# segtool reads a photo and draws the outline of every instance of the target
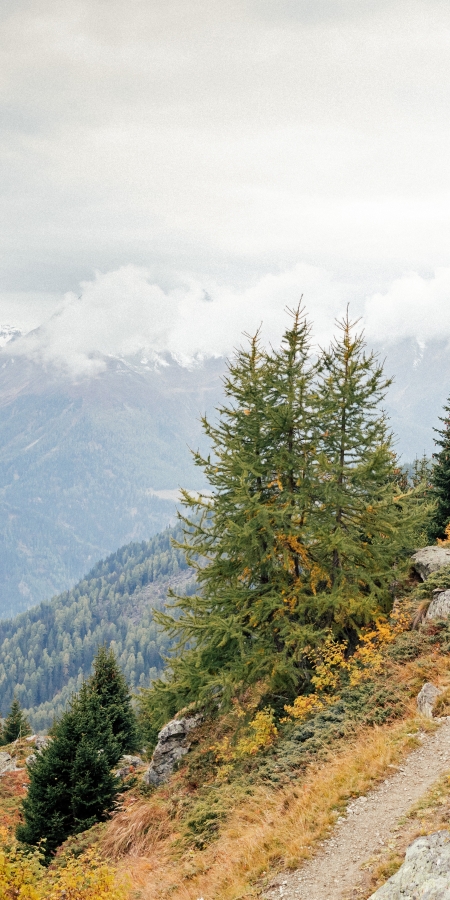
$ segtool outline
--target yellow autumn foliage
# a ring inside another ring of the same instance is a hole
[[[0,900],[61,900],[61,896],[66,900],[124,900],[129,895],[125,887],[116,885],[115,870],[99,858],[95,851],[90,850],[78,857],[70,857],[62,867],[53,865],[46,869],[41,865],[38,851],[31,854],[25,852],[14,842],[6,849],[0,849]]]
[[[400,609],[394,612],[389,622],[380,619],[372,628],[362,631],[359,645],[351,657],[346,656],[347,646],[346,642],[336,642],[330,632],[320,650],[310,650],[308,656],[314,667],[314,674],[311,679],[315,692],[306,696],[301,695],[297,697],[292,705],[286,705],[285,709],[289,716],[297,720],[305,719],[339,699],[339,691],[345,683],[353,687],[380,671],[383,664],[384,652],[387,646],[394,641],[397,636],[408,627],[408,619]]]

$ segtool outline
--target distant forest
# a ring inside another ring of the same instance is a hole
[[[36,730],[48,728],[54,717],[60,713],[68,699],[90,672],[93,659],[100,643],[113,647],[126,678],[132,688],[147,686],[162,668],[162,658],[169,648],[168,636],[160,632],[153,620],[152,610],[164,608],[169,585],[189,593],[196,590],[192,572],[187,566],[183,553],[172,546],[171,537],[181,537],[181,529],[169,529],[149,541],[128,544],[96,565],[87,576],[72,589],[8,621],[0,622],[0,714],[5,716],[15,693]]]

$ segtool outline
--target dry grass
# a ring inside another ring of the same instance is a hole
[[[173,834],[173,827],[174,823],[170,820],[166,806],[156,801],[133,800],[128,803],[124,802],[109,824],[106,834],[102,840],[102,849],[106,857],[115,861],[127,855],[131,857],[139,857],[150,853],[167,838]]]
[[[385,775],[389,765],[396,763],[417,744],[411,730],[417,730],[417,720],[409,719],[390,727],[366,729],[357,736],[353,744],[321,766],[311,766],[306,776],[298,782],[279,790],[260,788],[233,812],[221,832],[220,839],[202,851],[181,852],[174,841],[175,835],[164,839],[142,858],[137,858],[133,850],[133,862],[123,861],[123,870],[130,873],[142,900],[197,900],[200,896],[208,900],[233,900],[256,897],[264,882],[266,872],[274,874],[277,869],[296,866],[310,856],[317,842],[325,837],[349,798],[364,793]]]
[[[219,838],[202,849],[186,849],[186,842],[180,840],[181,821],[176,806],[188,788],[196,793],[195,786],[186,784],[181,770],[148,801],[140,800],[118,813],[108,825],[103,845],[108,857],[118,861],[119,870],[131,876],[135,893],[131,895],[143,900],[237,900],[256,898],[268,881],[280,870],[296,867],[313,854],[318,842],[326,837],[349,798],[363,794],[390,772],[388,767],[399,762],[418,743],[412,734],[420,728],[434,728],[433,724],[416,718],[415,697],[425,681],[430,680],[446,690],[450,684],[449,658],[435,646],[416,659],[406,662],[387,661],[383,679],[385,684],[403,684],[412,700],[401,721],[388,725],[356,728],[350,743],[347,737],[331,748],[328,756],[310,764],[306,771],[283,787],[253,786],[246,796],[242,784],[223,784],[220,789],[232,796],[232,807],[220,829]]]

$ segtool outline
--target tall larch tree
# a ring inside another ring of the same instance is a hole
[[[347,313],[346,317],[338,323],[338,335],[320,358],[317,401],[321,430],[318,446],[319,483],[320,489],[314,511],[314,555],[325,578],[316,595],[311,613],[318,624],[331,628],[335,635],[356,643],[360,628],[390,610],[392,599],[390,585],[395,578],[395,567],[413,547],[419,512],[414,492],[401,493],[398,482],[398,468],[391,433],[381,404],[390,384],[376,355],[366,352],[363,334],[357,332]]]
[[[195,460],[205,471],[213,493],[198,497],[183,493],[188,513],[182,517],[187,536],[183,546],[189,563],[196,571],[200,591],[193,597],[176,597],[176,617],[159,616],[160,621],[178,638],[178,653],[171,663],[172,677],[157,683],[151,693],[159,709],[166,708],[168,714],[181,704],[219,692],[226,699],[239,687],[262,679],[275,690],[290,683],[292,691],[297,683],[301,644],[295,628],[301,620],[299,594],[306,589],[312,576],[306,540],[314,465],[314,421],[311,403],[313,368],[310,360],[309,327],[300,309],[292,313],[292,324],[285,332],[280,350],[269,355],[261,351],[258,336],[250,340],[249,350],[240,350],[231,366],[224,386],[228,404],[219,410],[218,425],[202,422],[212,444],[212,455],[206,459],[196,455]]]

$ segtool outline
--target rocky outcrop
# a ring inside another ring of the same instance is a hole
[[[12,771],[16,771],[16,762],[15,758],[5,751],[0,751],[0,776]]]
[[[433,718],[433,708],[438,698],[442,691],[430,682],[426,682],[423,686],[417,697],[417,706],[420,713],[428,718]]]
[[[447,619],[450,614],[450,590],[435,590],[429,607],[426,616],[426,620],[440,620]]]
[[[28,756],[25,761],[27,766],[31,767],[35,762],[37,757],[47,745],[51,739],[47,736],[43,736],[35,734],[26,738],[28,743],[34,743],[35,747],[35,751]]]
[[[424,581],[433,573],[442,567],[450,565],[450,547],[446,547],[437,545],[422,548],[412,556],[413,568]]]
[[[126,754],[121,759],[119,762],[120,768],[116,771],[115,776],[123,779],[128,775],[133,773],[137,767],[139,768],[145,765],[144,761],[139,756],[135,756]]]
[[[397,873],[393,876],[378,890],[371,896],[370,900],[450,900],[450,833],[446,831],[441,831],[426,837],[420,837],[409,847],[406,853],[405,861]]]
[[[177,762],[188,752],[191,742],[189,738],[190,733],[199,723],[202,717],[198,715],[176,719],[168,723],[158,734],[158,742],[153,754],[152,760],[148,769],[144,776],[144,783],[156,786],[161,784],[168,780]]]

